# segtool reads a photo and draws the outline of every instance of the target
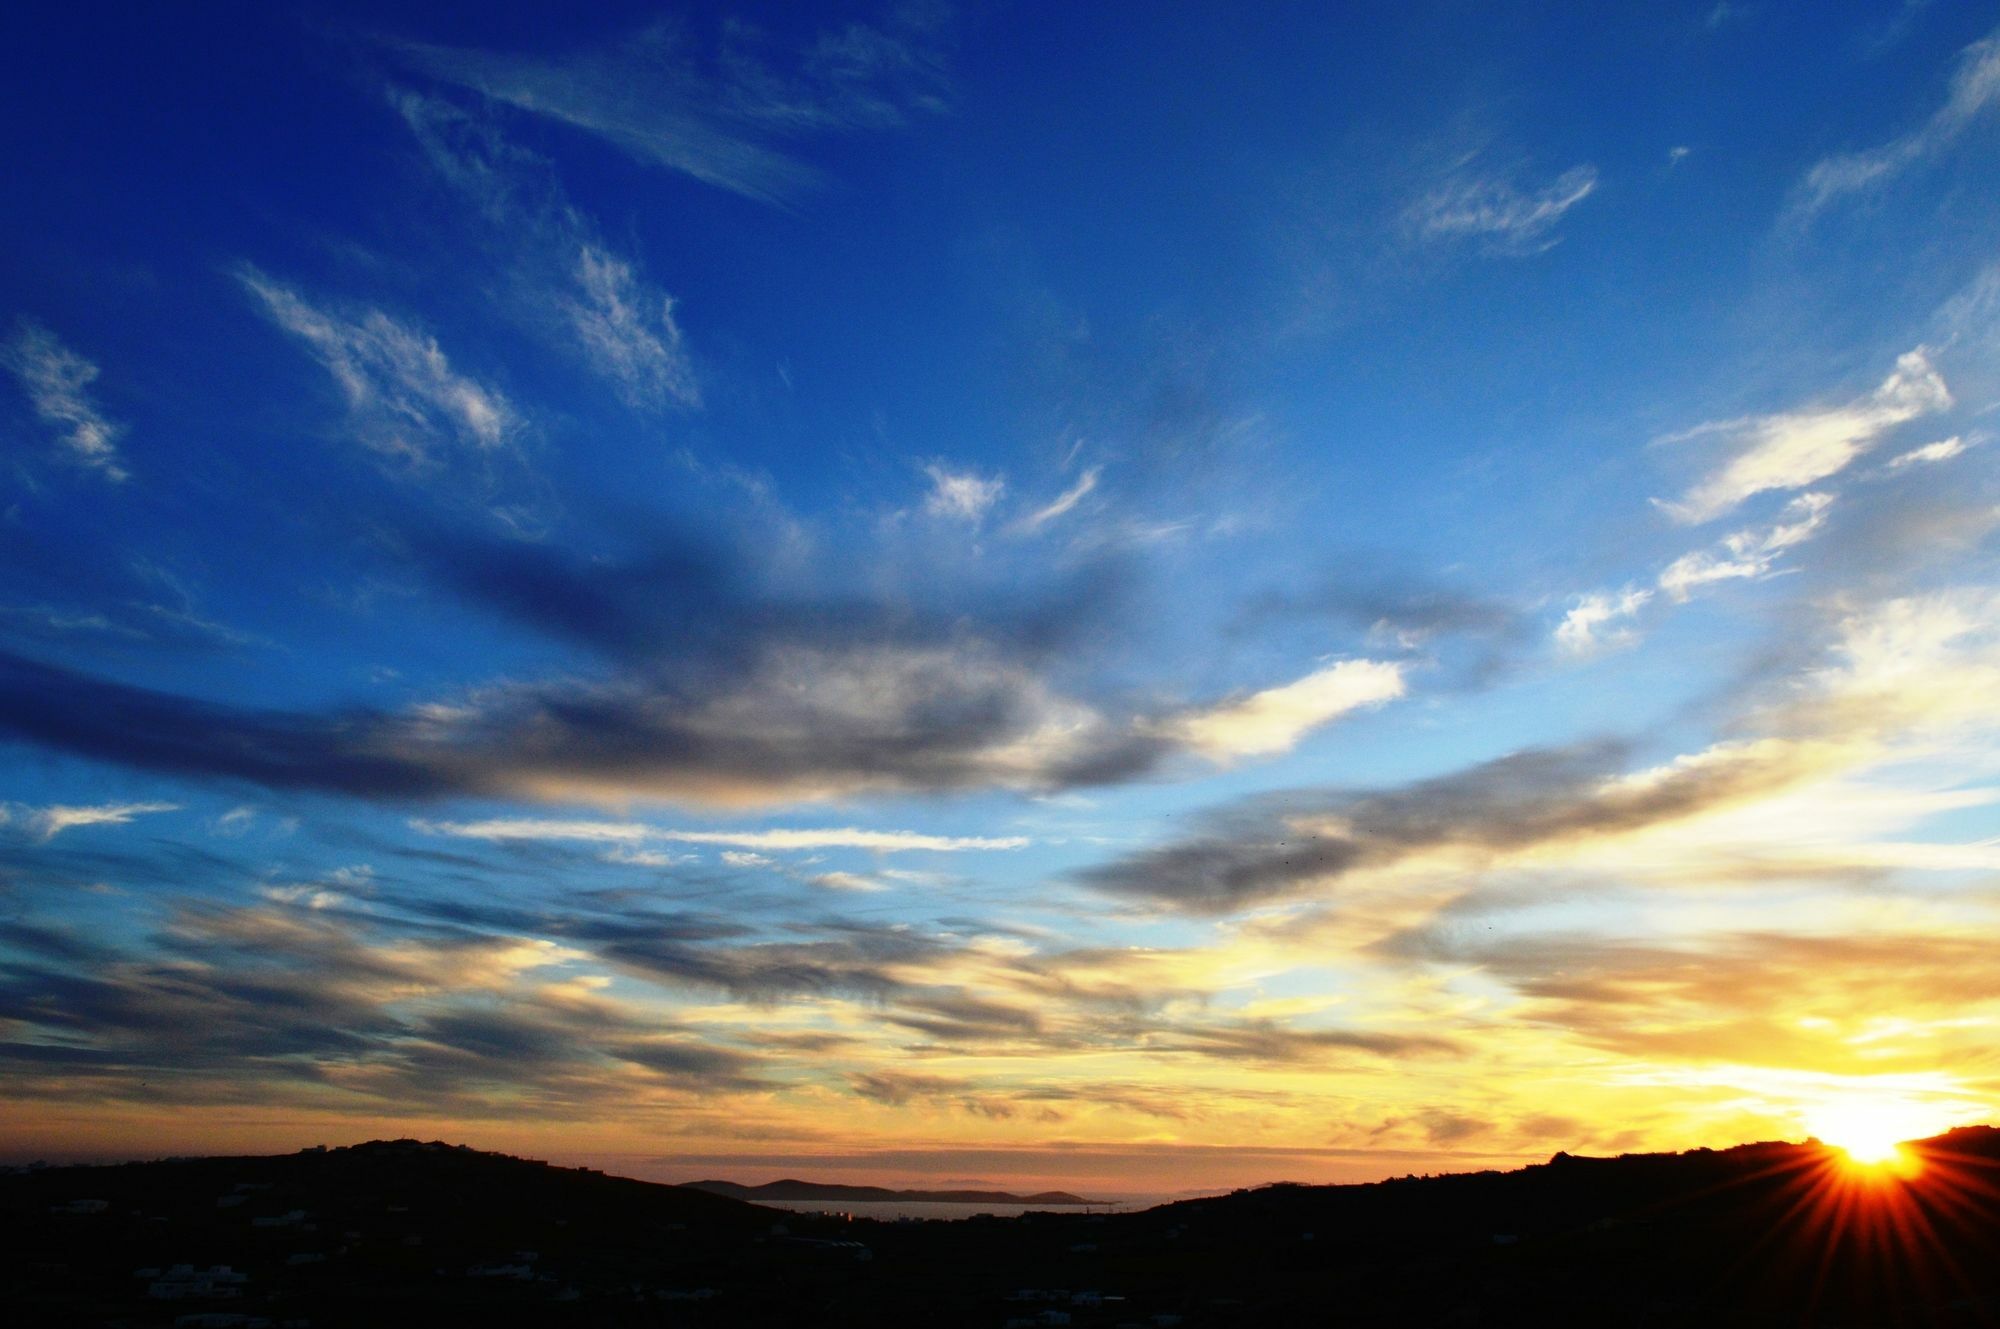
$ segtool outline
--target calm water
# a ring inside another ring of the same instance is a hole
[[[1024,1213],[1044,1211],[1069,1214],[1131,1212],[1151,1207],[1161,1201],[1146,1197],[1084,1207],[1074,1206],[938,1203],[915,1203],[896,1201],[853,1202],[812,1200],[776,1201],[764,1200],[756,1202],[765,1207],[800,1213],[847,1213],[858,1219],[893,1221],[898,1219],[957,1220],[979,1216],[1014,1217]]]

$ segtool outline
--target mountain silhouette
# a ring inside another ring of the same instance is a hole
[[[771,1210],[697,1186],[658,1185],[435,1143],[389,1141],[288,1155],[15,1170],[0,1177],[0,1273],[11,1325],[432,1325],[534,1326],[1188,1325],[1993,1325],[2000,1321],[2000,1131],[1974,1126],[1907,1147],[1907,1166],[1864,1169],[1814,1142],[1598,1159],[1565,1154],[1517,1171],[1400,1178],[1357,1186],[1278,1184],[1121,1215],[1053,1211],[946,1222],[881,1222]]]

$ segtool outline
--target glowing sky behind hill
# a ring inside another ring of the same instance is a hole
[[[1548,1155],[1794,1138],[1856,1116],[1927,1132],[2000,1113],[2000,33],[1989,5],[1887,1],[1820,5],[1318,5],[675,8],[605,5],[10,6],[0,18],[0,772],[0,1154],[149,1155],[417,1134],[641,1173],[1152,1190],[1441,1170]]]

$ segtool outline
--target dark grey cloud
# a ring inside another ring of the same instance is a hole
[[[600,957],[643,977],[675,985],[719,991],[739,1000],[769,1001],[802,996],[838,996],[880,1000],[905,992],[909,986],[891,972],[894,967],[935,960],[956,952],[952,944],[913,931],[885,928],[873,930],[851,929],[845,934],[800,941],[770,941],[736,945],[712,945],[635,932],[623,937],[594,937]]]
[[[1462,1044],[1437,1036],[1409,1034],[1381,1034],[1350,1030],[1298,1028],[1264,1020],[1241,1020],[1204,1025],[1179,1025],[1163,1028],[1149,1038],[1148,1045],[1156,1050],[1189,1052],[1223,1060],[1282,1065],[1323,1062],[1353,1052],[1392,1058],[1463,1053]]]
[[[1221,912],[1295,894],[1364,867],[1380,866],[1427,850],[1512,851],[1574,838],[1630,831],[1684,817],[1794,781],[1812,769],[1810,756],[1785,743],[1721,753],[1713,761],[1681,763],[1643,781],[1616,782],[1630,752],[1621,743],[1601,742],[1523,751],[1447,775],[1380,792],[1339,789],[1301,790],[1256,798],[1211,816],[1204,832],[1083,871],[1078,879],[1102,891],[1144,898],[1199,912]]]
[[[498,1105],[597,1103],[624,1095],[615,1067],[637,1067],[664,1089],[726,1093],[762,1087],[766,1059],[754,1051],[709,1042],[656,1018],[641,1019],[614,1003],[566,999],[511,983],[520,934],[411,935],[311,910],[201,908],[184,911],[147,941],[144,955],[86,943],[58,929],[18,921],[0,926],[0,1064],[21,1093],[174,1101],[282,1101],[298,1095],[363,1095],[395,1110],[492,1110]]]
[[[632,556],[590,557],[535,542],[490,539],[412,527],[382,539],[409,568],[479,609],[592,656],[586,668],[541,681],[499,682],[399,712],[364,706],[309,712],[252,709],[140,687],[20,653],[0,653],[0,736],[145,769],[389,799],[478,794],[569,801],[655,797],[737,804],[796,800],[872,790],[948,791],[1001,785],[1052,789],[1146,776],[1179,750],[1118,705],[1067,695],[1051,677],[1056,667],[1086,673],[1072,648],[1102,629],[1121,598],[1122,572],[1102,561],[1026,591],[933,582],[912,596],[855,596],[822,587],[779,588],[734,543],[699,535],[650,539]]]

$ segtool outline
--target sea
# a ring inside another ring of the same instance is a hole
[[[1136,1212],[1164,1202],[1167,1197],[1141,1196],[1079,1206],[890,1201],[758,1200],[759,1206],[799,1213],[848,1215],[855,1219],[870,1219],[880,1221],[957,1221],[981,1216],[1016,1217],[1029,1212],[1048,1212],[1068,1214],[1102,1214]]]

